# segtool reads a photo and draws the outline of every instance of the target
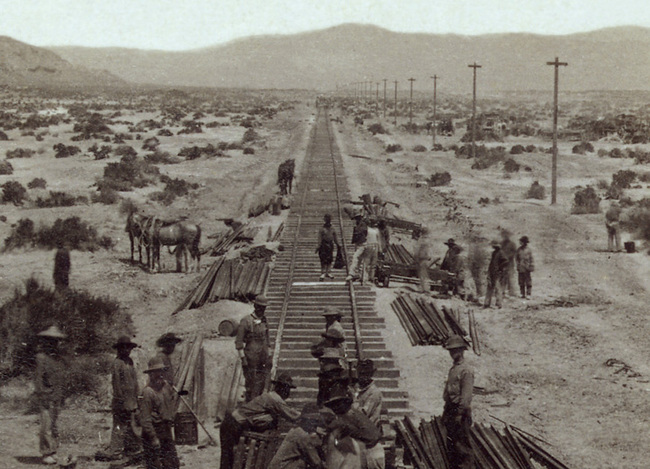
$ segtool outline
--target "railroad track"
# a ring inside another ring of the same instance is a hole
[[[383,339],[384,321],[374,310],[375,293],[368,286],[350,285],[344,281],[347,271],[334,270],[335,280],[319,282],[320,264],[316,252],[318,230],[322,226],[324,213],[330,213],[343,245],[351,238],[353,222],[343,215],[341,201],[349,198],[341,157],[332,137],[327,109],[319,108],[298,182],[294,192],[294,200],[280,241],[285,248],[277,257],[267,291],[269,305],[266,312],[274,348],[273,375],[288,370],[298,387],[292,394],[292,401],[301,404],[316,400],[318,363],[310,354],[310,345],[319,340],[324,329],[323,307],[327,305],[336,306],[343,312],[342,324],[346,334],[346,343],[349,359],[372,358],[378,367],[374,380],[383,393],[384,407],[392,417],[409,413],[407,393],[399,389],[400,374]]]

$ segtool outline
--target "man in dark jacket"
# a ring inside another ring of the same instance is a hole
[[[182,342],[182,339],[176,336],[173,332],[163,334],[156,342],[156,345],[160,347],[160,351],[157,356],[161,358],[167,369],[165,373],[165,379],[170,385],[174,386],[174,372],[175,372],[172,360],[172,355],[174,352],[177,345]]]
[[[504,278],[504,291],[508,293],[508,295],[513,297],[516,296],[515,280],[516,267],[516,263],[515,259],[516,255],[517,247],[516,243],[511,238],[512,234],[507,230],[505,229],[501,231],[501,250],[503,254],[508,261],[507,268],[507,272]]]
[[[502,306],[505,282],[505,278],[508,274],[508,259],[506,258],[501,250],[501,243],[497,240],[493,240],[491,244],[493,248],[493,251],[488,269],[487,282],[487,292],[485,298],[484,307],[486,308],[490,307],[493,294],[496,299],[496,306],[500,309]]]
[[[253,313],[243,318],[238,328],[235,344],[237,350],[242,361],[242,367],[245,380],[246,400],[247,402],[262,394],[270,367],[270,341],[267,320],[264,313],[269,302],[264,295],[258,295],[254,302],[254,309]]]
[[[71,268],[70,252],[64,242],[59,241],[57,244],[57,249],[54,261],[53,278],[56,290],[60,290],[68,288],[69,284],[69,276]]]

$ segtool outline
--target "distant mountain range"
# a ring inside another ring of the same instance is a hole
[[[471,87],[472,74],[467,65],[475,61],[483,67],[478,71],[478,89],[484,92],[514,90],[547,90],[552,88],[553,69],[545,64],[557,57],[570,65],[561,69],[561,89],[569,91],[598,90],[650,90],[650,28],[619,27],[562,36],[549,36],[517,33],[474,36],[398,33],[370,25],[345,24],[327,29],[300,34],[250,37],[207,48],[180,52],[152,51],[118,48],[50,47],[51,57],[43,50],[41,67],[49,68],[52,63],[58,64],[63,73],[65,62],[85,70],[92,69],[110,81],[115,76],[132,83],[177,86],[292,88],[330,90],[342,85],[365,80],[398,80],[400,89],[406,90],[410,76],[416,79],[414,89],[430,90],[432,86],[431,74],[440,75],[439,90],[466,93]],[[48,75],[49,71],[28,72],[19,76]],[[0,51],[0,58],[4,64],[5,57]]]
[[[73,65],[52,51],[42,48],[29,45],[5,36],[0,36],[0,84],[16,86],[54,86],[81,87],[124,86],[126,82],[108,72],[89,69],[79,65]]]

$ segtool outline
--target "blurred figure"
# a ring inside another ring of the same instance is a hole
[[[359,362],[357,368],[358,380],[353,407],[358,409],[376,426],[381,435],[381,415],[383,407],[382,401],[383,397],[381,392],[374,382],[373,377],[376,370],[374,363],[371,359],[366,359]],[[384,469],[385,465],[385,454],[383,446],[379,443],[367,451],[366,455],[367,469]]]
[[[621,250],[620,243],[620,217],[622,210],[618,203],[614,200],[611,204],[605,215],[606,225],[608,236],[608,250],[611,252],[617,252]]]
[[[418,277],[419,276],[421,292],[426,294],[430,293],[430,286],[429,267],[432,263],[430,232],[428,228],[423,227],[415,249],[414,258],[416,264]]]
[[[508,262],[507,267],[507,272],[504,277],[504,289],[508,294],[509,296],[516,297],[515,281],[516,265],[515,259],[517,248],[517,244],[511,239],[512,233],[504,228],[501,232],[502,241],[501,242],[501,250]]]
[[[355,247],[355,251],[349,269],[349,273],[345,281],[351,281],[359,278],[356,271],[359,263],[359,258],[362,254],[367,241],[368,227],[361,212],[355,212],[354,217],[356,223],[353,229],[353,233],[351,242]]]
[[[353,258],[350,268],[350,274],[346,279],[347,282],[355,279],[361,279],[361,284],[364,284],[365,272],[367,272],[367,279],[373,283],[375,276],[375,270],[377,262],[380,242],[380,233],[374,222],[366,228],[366,238],[364,243],[358,246],[358,248],[355,252]]]
[[[493,240],[491,244],[493,251],[488,268],[487,281],[487,290],[484,304],[484,308],[489,308],[491,304],[492,296],[495,296],[496,300],[496,306],[501,309],[502,305],[505,284],[508,273],[508,262],[501,249],[501,243],[497,240]]]
[[[270,368],[270,356],[269,352],[270,344],[268,326],[265,312],[268,301],[264,295],[258,295],[254,302],[254,312],[243,318],[239,325],[235,342],[235,346],[241,359],[243,372],[245,380],[245,398],[247,402],[262,394]]]
[[[179,469],[180,464],[176,450],[172,430],[176,406],[176,396],[170,384],[165,381],[166,366],[160,357],[154,357],[149,361],[148,368],[145,372],[149,377],[148,384],[143,390],[140,408],[140,421],[142,428],[142,436],[146,469]]]
[[[71,268],[70,252],[65,242],[59,240],[57,243],[57,249],[54,261],[53,278],[56,290],[62,290],[68,288],[69,284],[69,276]]]
[[[439,268],[455,275],[455,281],[452,293],[459,296],[464,299],[465,295],[464,281],[465,275],[464,263],[460,253],[462,252],[462,248],[456,244],[454,238],[450,238],[444,244],[448,246],[448,249]]]
[[[331,279],[334,278],[330,272],[334,258],[334,248],[336,246],[338,250],[340,247],[336,232],[332,226],[330,214],[324,214],[324,224],[320,229],[318,235],[318,246],[316,250],[319,256],[321,267],[321,271],[320,280],[324,280],[326,277]]]
[[[532,279],[531,274],[534,270],[534,263],[532,251],[528,246],[529,240],[527,236],[520,237],[520,246],[517,251],[516,255],[516,259],[518,274],[518,278],[521,296],[523,298],[530,297],[532,289]]]
[[[460,336],[454,335],[449,338],[445,347],[449,352],[453,362],[445,386],[443,397],[445,403],[442,417],[442,421],[446,428],[448,441],[447,453],[451,469],[474,469],[473,453],[470,443],[470,429],[472,425],[472,417],[471,406],[474,378],[474,372],[470,365],[464,361],[464,350],[468,348],[466,343]]]
[[[56,455],[58,447],[58,439],[57,420],[64,397],[63,392],[63,371],[65,367],[60,351],[60,342],[67,337],[57,326],[52,326],[38,334],[39,350],[36,356],[35,386],[35,396],[38,402],[40,423],[39,438],[39,445],[42,457],[42,462],[47,465],[57,464]]]
[[[157,356],[161,358],[166,367],[165,375],[165,379],[170,385],[174,386],[174,376],[175,372],[172,360],[172,355],[174,352],[177,345],[183,341],[182,339],[176,336],[173,332],[163,334],[156,342],[156,345],[161,348],[161,349]]]

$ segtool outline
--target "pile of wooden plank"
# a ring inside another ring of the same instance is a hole
[[[243,372],[241,365],[241,361],[237,358],[231,365],[224,370],[223,378],[221,381],[221,387],[216,407],[216,422],[222,422],[227,412],[232,412],[237,404],[239,399],[242,394],[244,389]]]
[[[234,451],[233,469],[274,469],[269,467],[271,460],[277,451],[283,439],[281,435],[277,433],[265,434],[250,432],[245,432]]]
[[[202,417],[206,415],[207,409],[205,403],[205,362],[203,346],[203,335],[199,333],[184,341],[183,347],[179,350],[180,357],[179,364],[174,374],[174,385],[178,391],[188,391],[184,398],[194,413]],[[179,401],[180,407],[179,412],[187,411]]]
[[[474,424],[471,429],[470,437],[477,469],[532,469],[539,467],[536,463],[548,469],[568,469],[567,466],[538,444],[538,438],[516,427],[506,424],[501,432],[493,426]],[[446,431],[440,417],[435,417],[429,421],[422,420],[418,429],[409,417],[394,422],[397,434],[397,444],[404,448],[404,460],[409,463],[416,469],[451,469],[447,456]]]
[[[219,233],[214,237],[215,241],[207,248],[202,251],[213,257],[223,255],[233,246],[238,243],[251,243],[260,230],[260,227],[251,227],[246,224],[241,224],[236,229],[232,229]]]
[[[460,315],[455,311],[445,306],[438,307],[432,299],[408,294],[400,294],[391,304],[392,309],[396,313],[410,340],[413,345],[443,345],[450,335],[459,335],[463,337],[468,335],[460,323]]]
[[[262,261],[254,261],[244,262],[240,259],[234,259],[226,260],[220,256],[210,267],[197,286],[189,294],[173,314],[186,309],[198,308],[207,302],[215,302],[221,299],[228,299],[248,301],[265,291],[271,273],[271,263]]]

